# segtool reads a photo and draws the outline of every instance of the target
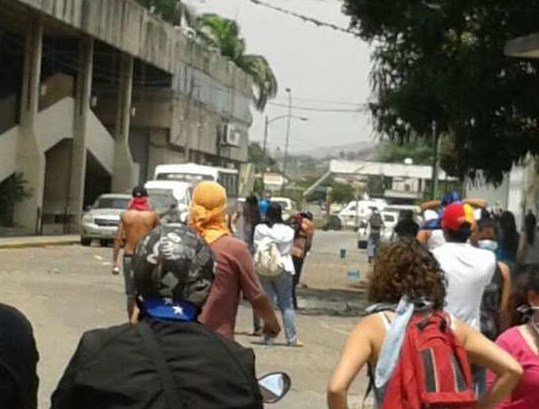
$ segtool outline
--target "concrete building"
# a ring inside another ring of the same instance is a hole
[[[385,199],[392,203],[412,203],[424,198],[425,193],[429,192],[432,175],[432,166],[407,164],[376,162],[372,161],[355,161],[331,160],[328,175],[334,175],[361,182],[365,185],[368,183],[370,177],[379,177],[383,178],[383,192],[380,197]],[[444,171],[440,169],[438,173],[439,180],[454,181],[456,178],[448,177]]]
[[[247,159],[248,129],[252,121],[250,110],[252,85],[248,77],[234,65],[218,55],[203,49],[183,32],[153,16],[132,0],[0,0],[0,167],[0,185],[18,172],[26,179],[32,195],[15,208],[14,221],[28,232],[40,232],[44,223],[63,223],[73,229],[85,205],[91,204],[98,194],[109,191],[128,192],[134,185],[151,177],[155,164],[188,161],[236,168]]]

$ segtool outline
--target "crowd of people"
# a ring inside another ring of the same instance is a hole
[[[236,317],[241,299],[248,301],[253,309],[253,334],[261,336],[263,344],[272,346],[281,329],[274,306],[281,311],[286,346],[302,347],[294,319],[303,264],[311,248],[314,234],[313,217],[308,213],[299,213],[284,221],[282,208],[267,195],[259,199],[251,194],[230,218],[225,189],[215,182],[201,182],[194,188],[187,225],[174,220],[163,224],[150,206],[145,189],[137,187],[119,225],[113,253],[113,274],[124,273],[128,324],[85,332],[51,399],[51,408],[168,408],[177,406],[199,408],[263,408],[262,399],[256,377],[254,353],[234,342]],[[364,366],[379,409],[465,408],[534,409],[539,389],[539,244],[536,217],[528,212],[521,235],[517,231],[515,217],[507,211],[488,212],[485,201],[474,199],[463,200],[453,192],[441,200],[426,203],[423,210],[437,213],[419,227],[408,212],[400,221],[395,240],[371,253],[373,268],[367,297],[372,304],[349,337],[327,387],[328,409],[346,409],[348,390]],[[0,304],[0,408],[36,409],[38,382],[36,367],[39,355],[29,322],[19,311]]]
[[[408,234],[381,248],[375,259],[369,290],[370,312],[356,327],[347,341],[328,387],[328,405],[330,409],[347,409],[347,391],[360,370],[366,365],[377,405],[382,409],[399,408],[408,409],[454,407],[512,409],[531,409],[536,407],[539,388],[539,254],[537,235],[537,220],[531,212],[526,215],[522,234],[518,233],[514,215],[497,207],[488,212],[486,202],[479,199],[464,199],[452,191],[441,200],[424,203],[422,207],[426,214],[425,222],[418,228],[415,236]],[[416,228],[408,221],[409,231]]]

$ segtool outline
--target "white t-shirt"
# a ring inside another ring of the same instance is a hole
[[[446,303],[445,310],[480,331],[480,308],[484,289],[491,282],[496,266],[496,260],[493,252],[477,248],[465,243],[447,243],[432,251],[441,266],[442,270],[446,272],[447,284]]]

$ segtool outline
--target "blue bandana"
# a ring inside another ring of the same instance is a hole
[[[170,301],[160,298],[152,298],[154,299],[143,300],[144,307],[147,314],[154,318],[159,319],[189,322],[195,321],[198,315],[198,309],[191,303],[179,301],[174,303]]]

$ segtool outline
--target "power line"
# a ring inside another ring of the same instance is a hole
[[[339,113],[360,113],[367,112],[367,106],[359,106],[355,109],[333,108],[319,108],[313,107],[297,106],[293,105],[292,108],[300,111],[315,112]],[[274,106],[288,108],[288,104],[283,104],[269,101],[268,104]]]
[[[298,97],[294,96],[294,100],[296,101],[300,101],[308,103],[333,104],[332,105],[354,106],[358,106],[362,104],[358,102],[346,101],[329,100],[315,99]],[[272,101],[282,101],[286,103],[287,99],[281,98],[277,98]]]
[[[286,9],[263,2],[259,0],[247,0],[254,4],[261,6],[298,18],[302,20],[313,24],[319,27],[324,27],[332,29],[336,31],[342,32],[347,34],[356,35],[354,31],[350,29],[346,29],[335,24],[322,21],[312,17],[303,15]]]

